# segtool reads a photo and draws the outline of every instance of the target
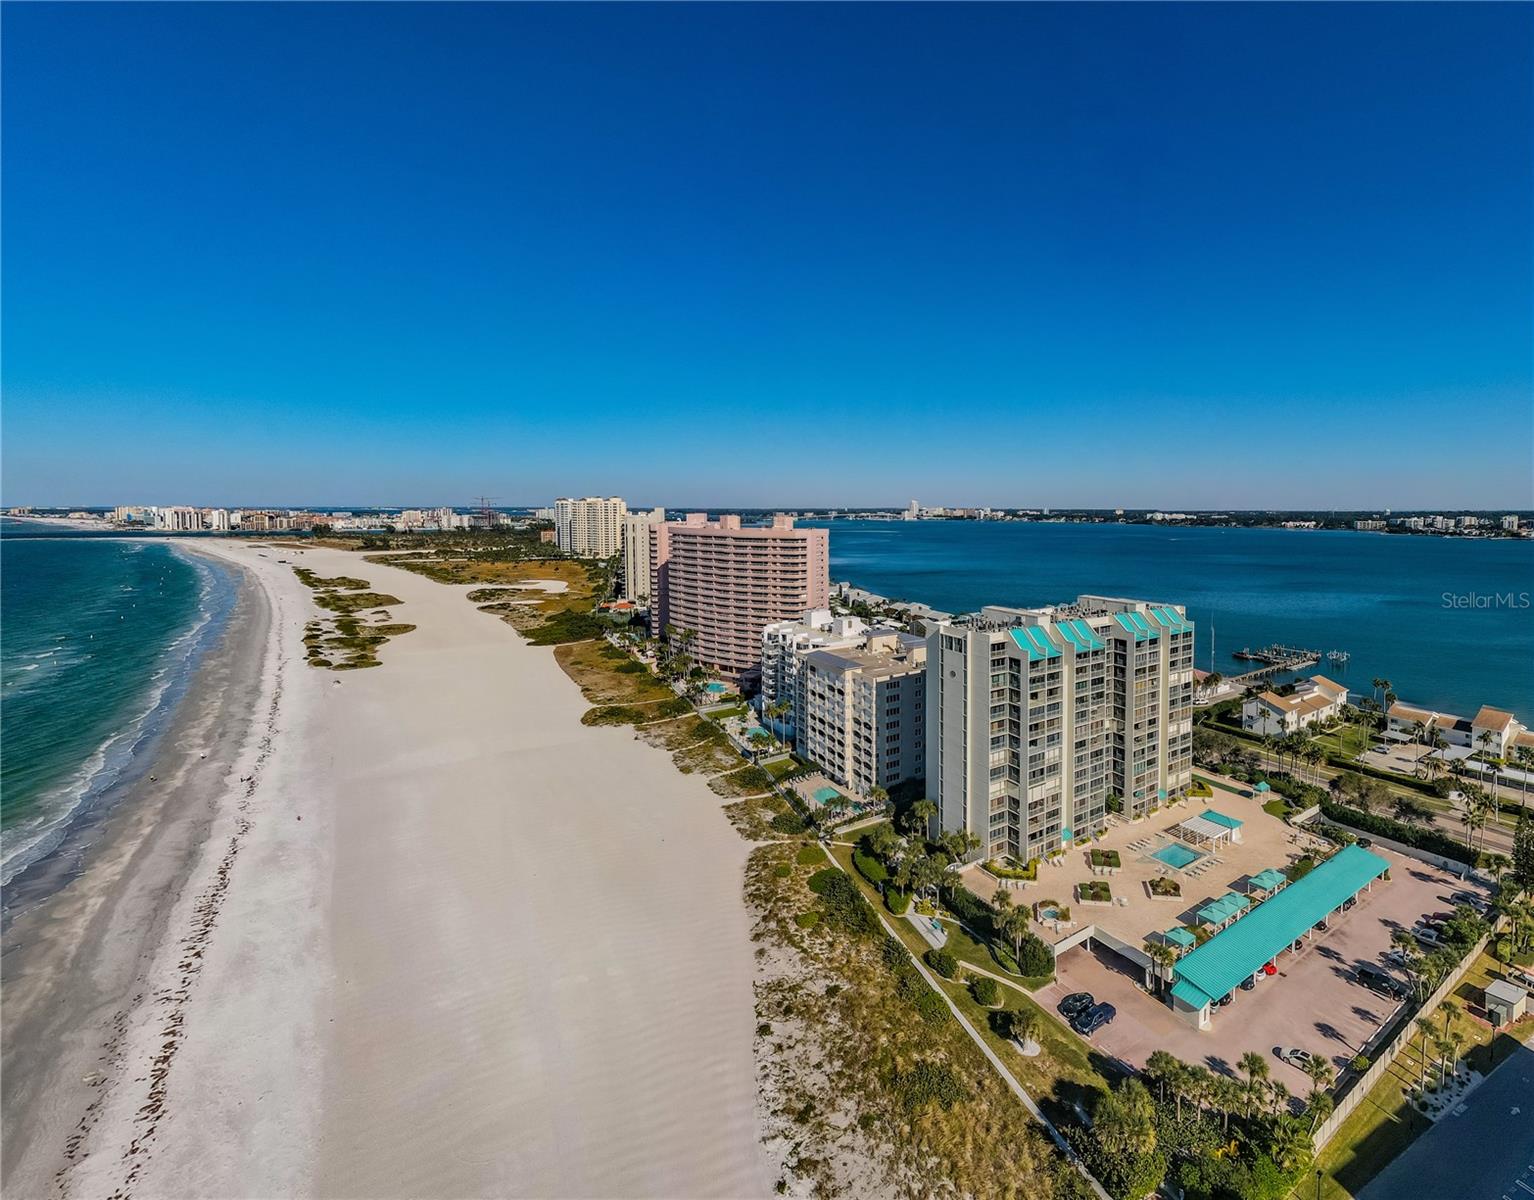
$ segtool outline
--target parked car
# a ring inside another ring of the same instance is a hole
[[[1454,918],[1453,912],[1445,912],[1439,911],[1427,915],[1418,923],[1425,924],[1437,924],[1448,921]]]
[[[1254,990],[1256,986],[1256,976],[1249,976],[1240,983],[1241,989],[1249,991]]]
[[[1458,906],[1463,905],[1471,907],[1478,913],[1484,914],[1490,906],[1489,902],[1482,896],[1465,891],[1457,891],[1448,898],[1451,904]]]
[[[1396,1000],[1404,1000],[1411,990],[1384,969],[1371,963],[1363,963],[1356,969],[1355,976],[1359,983],[1379,995]]]
[[[1312,1057],[1308,1052],[1297,1048],[1275,1046],[1272,1051],[1279,1060],[1299,1068],[1303,1070]]]
[[[1078,992],[1067,995],[1058,1003],[1058,1009],[1068,1020],[1072,1020],[1093,1007],[1096,1002],[1092,994],[1085,992]]]
[[[1424,925],[1418,925],[1411,930],[1412,937],[1425,945],[1437,947],[1441,941],[1438,928],[1434,926]]]
[[[1222,1008],[1231,1004],[1234,999],[1234,992],[1228,994],[1213,1002],[1212,1008]]]
[[[1329,928],[1327,921],[1324,919],[1314,924],[1312,929],[1317,932],[1326,932]]]
[[[1405,969],[1409,963],[1406,953],[1403,949],[1395,948],[1384,953],[1383,960],[1388,964]]]
[[[1365,837],[1359,837],[1357,840],[1356,845],[1364,849],[1370,848],[1373,844],[1372,839]]]
[[[1087,1037],[1113,1021],[1116,1015],[1116,1010],[1112,1004],[1100,1003],[1080,1014],[1072,1022],[1072,1028],[1083,1037]]]

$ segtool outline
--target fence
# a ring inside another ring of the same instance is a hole
[[[1404,1015],[1400,1028],[1383,1050],[1377,1053],[1370,1067],[1354,1081],[1352,1086],[1337,1097],[1333,1112],[1317,1129],[1314,1136],[1314,1145],[1318,1154],[1350,1115],[1365,1099],[1373,1088],[1390,1068],[1399,1053],[1415,1034],[1414,1015],[1433,1012],[1457,985],[1489,943],[1492,934],[1488,934],[1473,947],[1420,1008]]]

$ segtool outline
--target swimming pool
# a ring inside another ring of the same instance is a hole
[[[1180,842],[1173,842],[1151,853],[1152,857],[1177,870],[1182,870],[1204,856],[1200,853]]]
[[[727,691],[726,685],[718,682],[709,682],[706,686],[705,691],[711,694],[721,694]]]
[[[839,791],[836,787],[824,786],[815,791],[813,795],[816,802],[823,806],[829,803],[840,795]]]

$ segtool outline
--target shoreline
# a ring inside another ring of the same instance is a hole
[[[238,567],[224,564],[237,592],[221,629],[192,668],[183,692],[165,711],[163,728],[138,750],[125,778],[102,793],[104,804],[74,823],[65,842],[38,864],[47,892],[13,915],[6,930],[0,963],[6,1001],[1,1109],[5,1131],[4,1190],[20,1196],[58,1194],[55,1172],[69,1160],[70,1138],[87,1131],[103,1097],[113,1085],[112,1068],[124,1032],[142,1007],[153,963],[174,931],[173,913],[196,873],[217,819],[226,780],[244,747],[248,725],[229,716],[252,709],[266,647],[267,617],[265,596]]]
[[[204,760],[190,735],[175,739],[192,760],[177,803],[138,806],[140,845],[122,850],[66,887],[41,921],[26,915],[30,957],[7,1016],[5,1190],[17,1196],[75,1196],[768,1195],[774,1180],[757,1110],[751,922],[741,887],[750,845],[739,837],[704,778],[679,774],[668,755],[623,728],[584,726],[587,701],[553,656],[450,586],[345,551],[197,540],[198,548],[235,562],[245,574],[240,626],[241,665],[199,680],[199,717],[218,726],[228,748]],[[306,664],[304,626],[321,612],[292,567],[358,577],[392,598],[390,619],[417,627],[379,648],[380,666],[344,672]],[[257,605],[267,612],[263,630],[244,619]]]
[[[199,595],[199,610],[193,621],[164,648],[160,669],[174,674],[157,692],[149,687],[139,701],[148,703],[94,751],[102,761],[90,776],[55,784],[45,795],[62,798],[73,790],[74,801],[42,832],[26,831],[24,835],[34,839],[23,852],[29,854],[43,843],[49,843],[6,880],[0,940],[16,918],[50,898],[83,872],[101,842],[110,839],[107,827],[120,806],[138,801],[159,769],[161,753],[207,660],[222,644],[242,595],[243,574],[220,558],[173,544],[169,552],[184,559],[195,573],[209,573]],[[117,737],[126,735],[127,743],[116,748]],[[176,650],[189,639],[190,645],[178,656]]]

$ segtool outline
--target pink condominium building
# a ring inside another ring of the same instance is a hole
[[[696,634],[692,652],[695,661],[739,677],[760,666],[763,628],[771,623],[801,616],[807,610],[827,607],[829,594],[829,537],[827,529],[795,529],[792,517],[776,516],[769,527],[743,528],[739,516],[727,515],[712,523],[704,513],[690,513],[680,522],[651,524],[651,633],[660,635],[668,625]]]

